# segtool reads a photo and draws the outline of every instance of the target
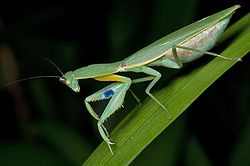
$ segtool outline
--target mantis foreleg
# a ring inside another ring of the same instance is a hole
[[[125,95],[130,86],[132,82],[129,78],[121,76],[115,75],[106,75],[108,76],[104,76],[96,78],[97,80],[104,81],[120,81],[118,82],[112,83],[111,85],[107,86],[102,89],[91,95],[85,99],[85,103],[88,110],[93,117],[98,120],[97,126],[100,134],[105,142],[107,143],[110,150],[113,155],[113,153],[110,145],[113,144],[109,139],[109,134],[107,130],[103,124],[111,115],[121,107],[124,100]],[[95,112],[92,107],[91,108],[90,102],[95,101],[107,99],[109,99],[110,97],[110,100],[108,104],[105,108],[100,118],[99,117]]]
[[[95,119],[99,121],[99,117],[95,112],[92,107],[91,108],[90,102],[98,101],[111,98],[113,94],[113,92],[114,94],[117,88],[118,90],[118,87],[122,84],[120,83],[114,82],[116,83],[112,83],[112,84],[105,87],[100,90],[89,96],[85,99],[85,103],[86,107],[89,112]]]

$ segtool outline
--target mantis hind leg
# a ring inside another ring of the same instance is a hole
[[[177,48],[191,51],[196,52],[202,54],[213,55],[211,56],[219,57],[226,60],[241,61],[242,61],[241,58],[237,58],[231,57],[233,58],[226,57],[215,53],[209,52],[194,48],[182,46],[175,45],[174,48]]]
[[[172,47],[172,53],[173,59],[169,59],[167,56],[163,56],[163,57],[147,65],[150,66],[162,66],[164,67],[177,69],[181,68],[183,65],[177,53],[176,47],[174,47],[176,46]]]
[[[157,60],[147,65],[150,66],[162,66],[164,67],[178,69],[182,67],[182,62],[184,62],[184,63],[192,61],[198,58],[204,54],[210,55],[221,58],[226,60],[241,61],[241,58],[229,58],[215,53],[209,52],[195,48],[191,47],[175,45],[172,48],[172,52],[168,53],[164,56]],[[187,51],[182,51],[185,50]],[[181,56],[181,60],[180,58]]]

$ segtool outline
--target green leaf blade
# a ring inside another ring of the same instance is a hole
[[[109,151],[107,146],[104,142],[97,148],[83,165],[128,165],[145,147],[167,127],[197,98],[215,81],[224,73],[236,63],[233,61],[226,61],[220,58],[216,58],[206,65],[199,68],[187,75],[179,78],[174,81],[170,85],[163,89],[155,95],[158,99],[168,107],[174,119],[168,120],[167,117],[167,113],[151,100],[147,100],[142,107],[138,107],[131,111],[127,117],[115,128],[110,137],[112,141],[116,143],[112,147],[114,151],[114,155],[112,156]],[[248,28],[239,36],[237,40],[228,47],[221,55],[228,57],[239,57],[241,58],[249,52],[250,48],[250,28]],[[243,62],[236,62],[239,64]]]

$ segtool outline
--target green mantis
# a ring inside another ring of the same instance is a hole
[[[99,81],[107,81],[114,82],[86,98],[85,103],[87,109],[92,116],[98,121],[97,124],[98,129],[103,139],[107,144],[112,154],[113,154],[111,147],[112,143],[109,138],[109,134],[104,125],[105,121],[122,106],[126,93],[132,84],[147,81],[151,81],[145,91],[149,96],[152,99],[164,110],[168,112],[168,118],[171,119],[171,114],[167,108],[151,94],[151,90],[161,77],[161,74],[150,66],[159,66],[177,69],[181,68],[183,63],[185,63],[193,61],[205,54],[219,57],[226,60],[233,60],[240,61],[240,58],[229,58],[213,53],[207,51],[212,48],[220,37],[227,25],[233,13],[240,6],[236,5],[232,7],[205,18],[178,30],[160,39],[146,47],[138,51],[121,61],[105,64],[95,64],[80,68],[74,71],[70,71],[60,77],[60,81],[70,87],[73,91],[78,92],[81,90],[77,80],[92,78]],[[99,117],[89,103],[96,101],[105,99],[110,99],[101,116]],[[125,76],[117,75],[121,72],[128,72],[143,73],[149,76],[147,76],[133,80]]]

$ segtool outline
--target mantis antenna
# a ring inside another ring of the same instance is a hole
[[[1,88],[11,85],[17,83],[24,81],[33,79],[46,78],[62,78],[59,76],[32,76],[34,77],[30,77],[22,79],[21,79],[7,83],[1,86],[0,87]]]
[[[59,79],[62,77],[58,76],[50,76],[42,75],[40,76],[34,76],[22,79],[21,79],[7,83],[1,86],[0,87],[1,88],[17,83],[28,80],[36,79],[45,78],[59,78]],[[42,58],[47,61],[55,67],[62,75],[63,76],[64,74],[63,73],[57,65],[53,62],[47,58]]]
[[[44,57],[43,59],[47,61],[53,65],[62,75],[63,77],[64,75],[64,74],[56,64],[52,61],[47,58]]]

